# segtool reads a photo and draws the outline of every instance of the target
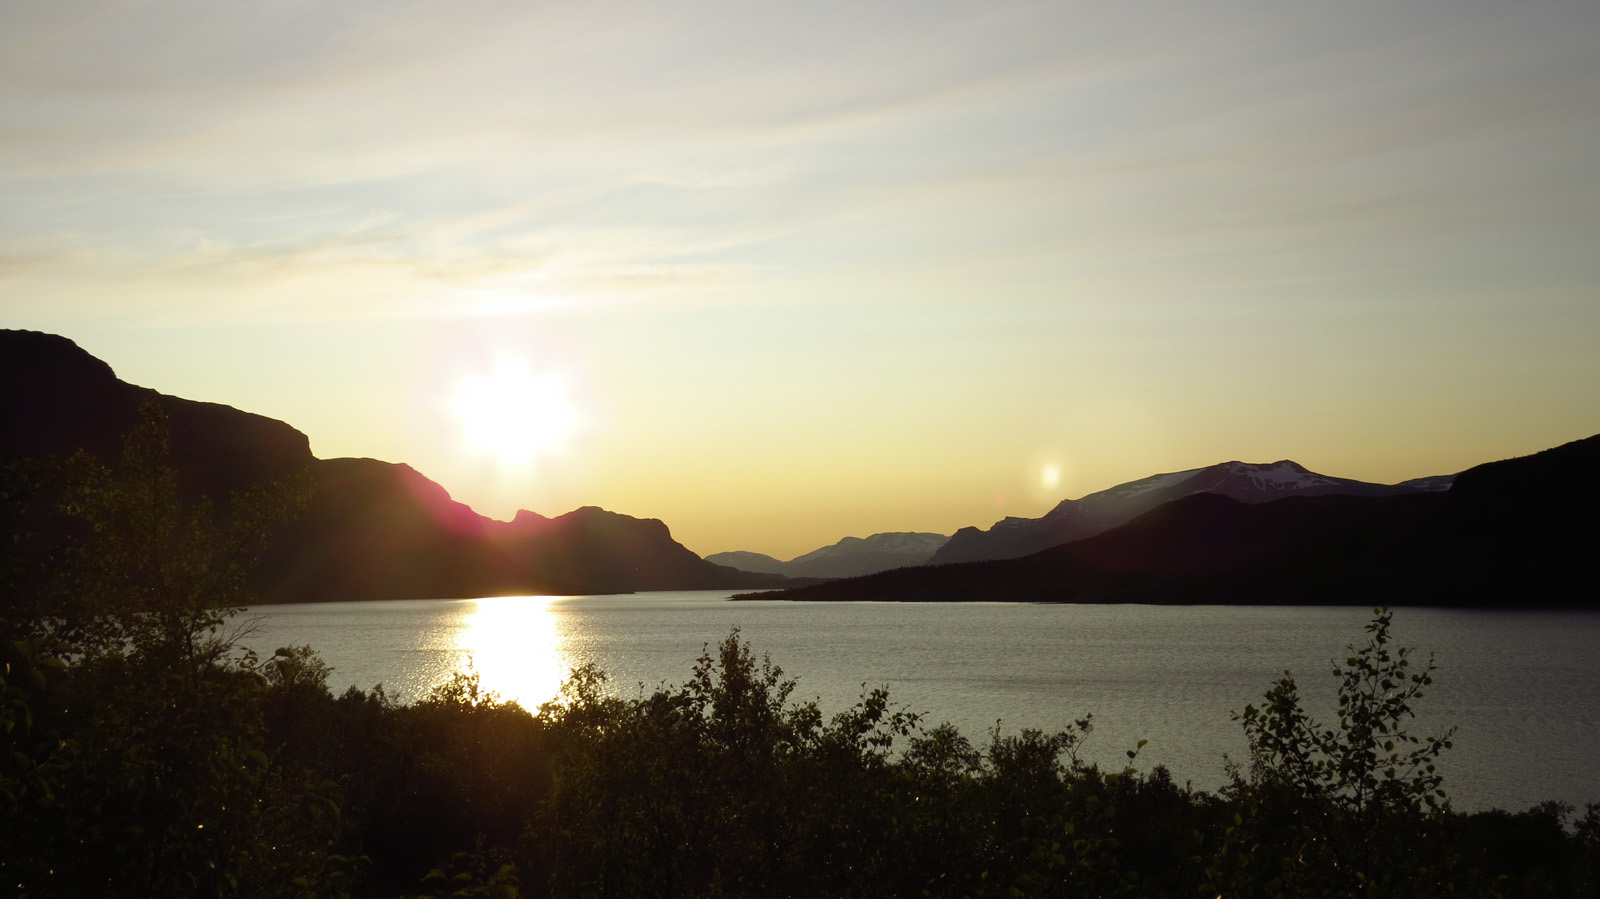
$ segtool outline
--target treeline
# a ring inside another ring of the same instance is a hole
[[[237,649],[243,578],[271,519],[294,506],[294,489],[232,499],[225,515],[177,501],[162,456],[159,421],[146,422],[115,472],[78,459],[55,469],[47,492],[34,471],[7,470],[0,499],[7,523],[0,657],[0,891],[18,896],[463,896],[1587,896],[1600,892],[1600,809],[1546,804],[1521,813],[1450,811],[1434,763],[1451,739],[1410,733],[1411,708],[1431,682],[1432,667],[1391,646],[1389,613],[1380,612],[1341,666],[1337,722],[1310,721],[1287,675],[1239,716],[1252,756],[1216,794],[1187,789],[1159,767],[1107,769],[1079,760],[1088,718],[1058,731],[972,736],[924,722],[876,690],[834,716],[793,697],[794,683],[733,634],[702,656],[683,685],[629,698],[610,691],[600,671],[578,669],[558,701],[533,711],[497,699],[469,672],[407,706],[376,690],[330,693],[327,668],[309,647],[287,647],[264,659]],[[43,491],[85,525],[72,556],[42,559],[30,551],[25,527]]]
[[[533,713],[484,693],[475,678],[459,677],[419,703],[398,706],[376,691],[329,694],[326,667],[305,647],[262,660],[130,652],[121,659],[50,656],[8,643],[0,876],[21,896],[1516,896],[1587,896],[1600,886],[1600,823],[1593,805],[1578,822],[1561,806],[1466,815],[1432,807],[1429,781],[1387,771],[1388,738],[1332,761],[1273,741],[1283,717],[1253,735],[1257,764],[1216,795],[1180,787],[1164,769],[1107,771],[1076,759],[1088,721],[1056,733],[993,734],[980,746],[948,727],[925,728],[877,691],[832,719],[789,697],[793,684],[733,635],[700,661],[686,685],[629,700],[610,694],[596,671],[578,671],[562,701]],[[1370,751],[1376,767],[1344,780],[1340,769]]]

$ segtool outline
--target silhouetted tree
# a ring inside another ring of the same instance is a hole
[[[243,576],[270,523],[296,502],[294,487],[265,488],[230,500],[227,517],[215,516],[209,503],[183,502],[166,454],[165,421],[155,404],[148,404],[117,469],[105,469],[82,455],[62,468],[73,475],[63,492],[68,510],[88,525],[59,580],[59,595],[72,597],[59,614],[34,614],[10,633],[6,654],[25,663],[7,671],[7,715],[22,725],[18,739],[49,747],[4,774],[9,805],[0,875],[23,894],[36,896],[275,895],[344,895],[350,864],[331,849],[338,830],[336,792],[297,779],[269,757],[263,707],[289,689],[281,659],[264,665],[250,654],[235,653],[229,611],[245,599]]]
[[[1288,672],[1268,690],[1263,706],[1248,705],[1236,718],[1242,722],[1251,748],[1250,773],[1236,772],[1230,794],[1238,806],[1234,827],[1227,833],[1226,851],[1212,874],[1251,895],[1416,896],[1453,891],[1453,879],[1438,833],[1447,804],[1435,762],[1450,745],[1453,729],[1440,736],[1418,736],[1408,728],[1412,705],[1432,682],[1433,660],[1414,670],[1409,648],[1390,649],[1392,612],[1379,608],[1366,628],[1370,639],[1332,670],[1339,682],[1337,726],[1320,725],[1303,710],[1294,678]]]

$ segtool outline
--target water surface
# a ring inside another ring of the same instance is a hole
[[[613,689],[628,696],[688,679],[695,658],[734,629],[799,683],[795,695],[837,711],[870,687],[887,686],[892,700],[924,714],[929,724],[950,721],[976,742],[991,729],[1059,728],[1091,712],[1096,726],[1084,755],[1103,764],[1118,764],[1139,739],[1148,739],[1137,766],[1168,765],[1176,778],[1210,790],[1224,782],[1224,754],[1243,759],[1246,741],[1229,713],[1257,700],[1275,678],[1292,669],[1308,707],[1326,719],[1333,703],[1332,659],[1344,659],[1346,644],[1364,642],[1369,609],[1205,606],[728,602],[720,592],[677,592],[614,596],[527,597],[260,606],[247,611],[255,627],[244,643],[266,654],[281,645],[310,643],[334,669],[333,687],[382,685],[402,701],[416,699],[471,660],[487,687],[532,709],[555,696],[568,670],[592,662],[610,674]],[[1402,609],[1394,614],[1397,643],[1437,653],[1436,683],[1418,704],[1417,731],[1432,734],[1456,725],[1455,746],[1440,765],[1457,808],[1524,808],[1545,799],[1600,802],[1600,614]]]

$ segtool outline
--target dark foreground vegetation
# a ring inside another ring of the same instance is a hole
[[[294,506],[294,489],[235,498],[223,512],[177,501],[155,420],[136,434],[119,472],[76,460],[61,501],[84,525],[72,556],[45,559],[30,551],[23,519],[8,517],[0,632],[0,893],[35,897],[122,896],[1587,896],[1600,892],[1600,809],[1546,804],[1524,812],[1453,813],[1433,765],[1450,738],[1412,735],[1407,724],[1433,669],[1391,645],[1389,613],[1381,611],[1340,666],[1338,721],[1310,721],[1287,674],[1238,716],[1252,751],[1218,794],[1189,790],[1160,768],[1140,772],[1135,746],[1124,769],[1109,770],[1079,760],[1088,718],[1055,732],[970,735],[927,724],[874,690],[837,716],[793,698],[794,683],[733,634],[702,657],[683,685],[629,698],[610,691],[600,671],[576,670],[560,701],[533,711],[495,699],[469,672],[412,705],[396,705],[379,689],[330,694],[327,669],[308,647],[287,647],[264,659],[236,649],[245,573],[269,521]],[[34,471],[8,470],[1,498],[9,511],[39,489]]]

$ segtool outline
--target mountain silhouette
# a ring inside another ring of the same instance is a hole
[[[766,554],[747,551],[730,551],[711,554],[704,557],[707,561],[720,565],[754,573],[781,574],[788,563]]]
[[[1197,469],[1155,475],[1104,490],[1076,500],[1065,500],[1039,519],[1009,517],[984,530],[970,527],[959,530],[930,560],[931,564],[1016,558],[1106,532],[1164,504],[1198,493],[1214,494],[1249,504],[1270,502],[1293,496],[1391,496],[1448,490],[1452,476],[1428,477],[1395,485],[1383,485],[1317,474],[1288,459],[1264,465],[1232,461]]]
[[[221,405],[173,397],[120,381],[109,366],[64,337],[29,331],[0,330],[0,459],[63,457],[81,449],[103,461],[119,459],[127,433],[139,422],[141,404],[153,400],[170,420],[169,445],[182,489],[191,498],[203,495],[220,499],[250,486],[298,472],[314,461],[306,435],[282,422]]]
[[[751,572],[779,574],[793,578],[830,578],[853,577],[901,567],[926,563],[950,538],[944,535],[915,532],[884,532],[866,538],[846,537],[834,544],[811,551],[786,562],[758,553],[738,551],[708,555],[706,561]]]
[[[1374,495],[1293,496],[1273,502],[1245,503],[1220,493],[1201,491],[1162,505],[1106,532],[1015,559],[928,565],[794,589],[762,597],[804,600],[1105,602],[1196,604],[1294,604],[1421,605],[1496,608],[1600,608],[1600,581],[1595,577],[1591,553],[1600,536],[1594,512],[1600,492],[1591,474],[1600,466],[1599,435],[1523,458],[1485,464],[1459,474],[1450,490]]]
[[[188,498],[210,497],[222,503],[234,492],[304,471],[313,483],[306,514],[283,525],[259,572],[258,593],[272,602],[464,597],[524,593],[612,593],[648,590],[761,588],[783,584],[784,580],[709,564],[672,539],[665,524],[588,507],[552,519],[522,511],[511,523],[492,520],[451,499],[444,488],[405,465],[369,459],[315,459],[305,435],[282,422],[221,405],[176,398],[120,381],[110,367],[65,338],[36,332],[0,330],[0,460],[41,459],[84,451],[106,464],[116,460],[144,402],[154,401],[169,419],[169,443],[181,493]],[[56,525],[46,516],[35,515],[47,532]]]

